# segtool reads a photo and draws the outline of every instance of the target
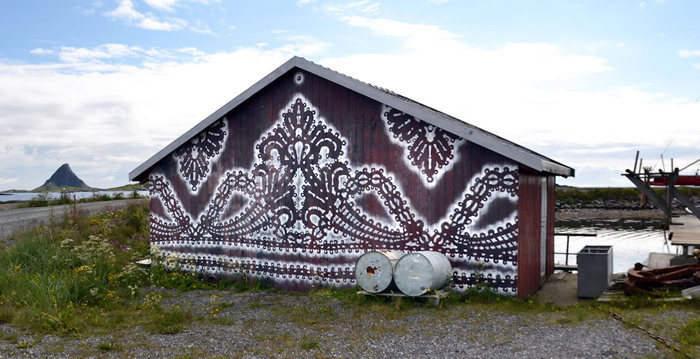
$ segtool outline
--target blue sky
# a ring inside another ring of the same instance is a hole
[[[630,186],[619,174],[631,167],[638,149],[647,164],[661,168],[660,155],[681,167],[700,158],[700,102],[700,2],[675,0],[535,1],[422,0],[418,1],[261,1],[173,0],[31,1],[3,0],[0,9],[0,190],[33,188],[42,184],[61,164],[66,163],[90,186],[104,188],[128,183],[128,172],[295,54],[367,82],[386,87],[553,158],[578,170],[575,178],[557,180],[560,184],[578,186]],[[700,168],[697,164],[686,171],[689,175]]]

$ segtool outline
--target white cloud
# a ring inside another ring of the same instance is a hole
[[[192,47],[188,47],[186,48],[181,48],[176,51],[180,51],[178,52],[189,54],[198,57],[205,56],[206,54],[196,48]]]
[[[18,178],[0,178],[0,185],[4,185],[14,183],[18,181]]]
[[[323,42],[311,36],[290,36],[286,38],[291,44],[282,47],[283,50],[291,54],[293,53],[302,56],[310,56],[317,55],[325,51],[330,45],[329,43]]]
[[[295,54],[310,53],[310,48],[318,47],[319,42],[311,38],[298,37],[299,43],[289,40],[287,45],[275,48],[244,47],[232,52],[208,54],[194,48],[148,50],[122,44],[107,44],[90,48],[60,48],[55,51],[53,63],[34,65],[0,62],[0,177],[5,179],[18,178],[14,186],[26,189],[38,187],[61,164],[68,162],[88,184],[99,183],[101,187],[122,185],[128,181],[128,172],[224,104],[239,94]],[[99,182],[109,177],[114,177],[113,183]],[[127,57],[133,65],[120,64]],[[1,182],[0,189],[10,189]]]
[[[430,3],[443,4],[448,2],[451,0],[427,0],[428,3]]]
[[[208,26],[207,24],[200,20],[197,20],[195,24],[195,25],[189,27],[190,30],[196,33],[203,34],[216,35]]]
[[[601,42],[592,43],[585,46],[585,49],[590,52],[595,52],[599,51],[601,47],[604,47],[608,45],[608,42],[606,41],[599,41]]]
[[[363,54],[323,60],[323,65],[356,78],[394,91],[577,168],[578,178],[601,185],[629,185],[620,175],[637,149],[661,152],[678,127],[683,129],[674,139],[678,164],[695,156],[700,147],[696,139],[700,134],[700,126],[695,125],[700,105],[688,100],[649,90],[653,85],[607,87],[594,90],[581,90],[589,82],[613,71],[604,58],[567,52],[552,44],[507,43],[499,48],[487,49],[470,47],[457,36],[437,26],[410,24],[384,19],[340,15],[350,25],[369,29],[377,35],[400,41],[401,50],[379,54]],[[648,135],[648,128],[658,128],[652,139]],[[601,160],[600,149],[604,149],[606,160]],[[659,129],[659,122],[670,125]]]
[[[614,45],[609,42],[611,41],[603,40],[605,41],[600,41],[586,45],[585,49],[590,52],[595,53],[601,50],[609,48],[612,46],[617,47],[623,47],[625,43],[618,43]]]
[[[691,99],[677,98],[654,90],[654,84],[610,86],[591,90],[587,83],[604,79],[613,70],[602,57],[570,52],[551,44],[533,43],[507,43],[487,49],[470,46],[458,36],[438,26],[405,23],[386,19],[375,19],[338,13],[337,17],[351,28],[365,29],[393,46],[387,51],[316,60],[322,65],[375,85],[382,86],[492,132],[576,168],[578,181],[596,185],[629,185],[619,174],[629,167],[637,148],[648,158],[657,158],[672,137],[674,143],[666,154],[678,163],[691,163],[700,150],[697,116],[700,106]],[[89,184],[114,176],[114,183],[101,185],[105,187],[125,184],[128,172],[295,54],[318,58],[332,45],[311,36],[283,36],[284,44],[273,48],[255,45],[230,52],[210,53],[191,47],[176,49],[144,48],[122,44],[107,44],[89,48],[60,47],[40,50],[38,54],[55,57],[54,63],[35,65],[0,62],[0,178],[17,178],[23,188],[36,188],[63,162],[82,169],[79,175]],[[655,128],[655,136],[649,136],[648,128]],[[576,185],[576,179],[559,182]],[[26,179],[31,175],[38,179],[34,183]]]
[[[361,9],[360,10],[361,12],[369,14],[377,13],[379,8],[380,3],[373,3],[375,4],[368,5],[368,6]]]
[[[118,58],[126,57],[135,55],[134,48],[129,48],[128,46],[121,44],[104,44],[91,49],[84,48],[62,47],[58,53],[58,55],[61,61],[70,63],[88,61],[99,59]]]
[[[567,54],[555,46],[547,44],[526,44],[508,43],[499,50],[493,51],[467,47],[457,36],[436,26],[409,24],[387,19],[372,19],[355,16],[345,16],[341,18],[352,26],[368,28],[378,35],[402,40],[404,51],[401,63],[413,62],[424,72],[436,72],[444,69],[481,76],[488,74],[495,80],[524,81],[541,82],[563,80],[582,75],[612,71],[602,58],[592,56]],[[391,65],[385,55],[377,55],[379,66]],[[370,60],[362,64],[369,68],[377,68]],[[359,60],[366,56],[350,56]],[[444,74],[448,78],[452,76],[448,74]]]
[[[640,2],[642,3],[638,4],[638,11],[643,11],[645,7],[646,3],[644,2]]]
[[[364,14],[377,12],[379,3],[373,3],[368,0],[362,0],[364,1],[353,2],[341,4],[335,3],[329,3],[324,6],[324,10],[332,14],[341,15],[346,15],[354,13],[359,13]]]
[[[180,3],[187,2],[191,2],[207,4],[210,2],[206,0],[144,0],[144,2],[153,8],[164,11],[173,12],[175,6],[183,6],[178,4]]]
[[[696,56],[700,56],[700,50],[690,50],[684,49],[686,50],[679,50],[678,52],[679,56],[683,57],[684,58]]]
[[[54,51],[52,50],[45,49],[41,48],[37,48],[30,51],[30,53],[40,55],[49,55],[54,54]]]
[[[145,3],[154,8],[167,11],[173,11],[173,7],[176,3],[177,5],[178,0],[144,0]]]
[[[145,56],[152,58],[173,58],[167,51],[152,48],[150,49],[145,49],[135,46],[130,47],[122,44],[105,44],[90,48],[61,47],[53,49],[46,49],[40,48],[30,51],[30,53],[46,56],[54,56],[63,63],[50,65],[59,68],[70,70],[95,71],[115,71],[120,65],[109,64],[110,60],[133,58],[138,58]]]
[[[114,19],[121,20],[138,27],[150,30],[173,31],[182,29],[188,25],[188,22],[184,20],[176,18],[170,18],[166,21],[162,21],[150,14],[143,14],[139,12],[134,8],[134,3],[130,0],[121,0],[119,6],[114,10],[105,14],[105,15]]]
[[[588,147],[567,150],[567,152],[578,154],[599,154],[622,153],[629,153],[638,149],[631,146],[623,146],[625,147],[599,148],[594,147],[592,148],[586,148]]]
[[[296,4],[299,6],[308,5],[306,4],[314,3],[317,1],[315,0],[297,0]]]
[[[100,1],[93,1],[90,7],[88,8],[83,7],[81,6],[77,6],[73,8],[79,13],[79,14],[87,16],[93,15],[97,10],[103,6],[103,3]]]

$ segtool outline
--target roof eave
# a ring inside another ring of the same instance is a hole
[[[398,95],[386,92],[358,80],[319,65],[300,57],[296,56],[286,62],[219,109],[129,173],[130,181],[145,181],[144,174],[161,160],[201,132],[214,122],[236,107],[294,67],[302,69],[394,108],[475,143],[540,172],[546,172],[566,177],[574,176],[574,169],[552,161],[548,161],[521,150],[517,145],[511,146],[490,136],[486,135],[477,128],[470,127],[465,123],[458,120],[439,116],[423,107],[401,99]]]
[[[453,121],[435,114],[423,107],[400,99],[396,96],[373,87],[360,81],[311,62],[300,57],[296,67],[311,72],[325,79],[339,84],[349,89],[362,94],[398,110],[409,114],[421,120],[443,129],[527,166],[537,171],[550,173],[566,177],[574,176],[574,169],[561,164],[544,160],[485,135],[477,129],[470,128],[460,121]]]
[[[148,170],[169,154],[203,131],[210,125],[262,89],[291,69],[295,67],[299,59],[309,62],[299,57],[293,57],[257,82],[253,85],[207,117],[185,133],[179,137],[129,173],[129,181],[144,181],[142,175],[148,172]]]

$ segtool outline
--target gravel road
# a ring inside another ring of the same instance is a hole
[[[315,294],[219,291],[198,291],[182,293],[172,290],[162,291],[163,295],[160,303],[165,309],[181,305],[190,308],[195,319],[184,331],[174,334],[151,334],[140,327],[108,330],[88,336],[68,337],[28,335],[15,327],[0,325],[5,338],[14,338],[14,342],[0,339],[0,358],[239,358],[645,358],[672,358],[670,350],[657,347],[656,342],[635,327],[625,325],[604,314],[581,320],[566,312],[509,311],[507,307],[452,303],[443,308],[419,307],[399,310],[389,303],[366,304]],[[653,314],[680,323],[691,313],[677,311]]]
[[[64,213],[70,209],[71,205],[63,205],[59,206],[42,207],[28,208],[20,208],[8,209],[0,211],[0,240],[20,230],[26,230],[40,224],[45,224],[50,222],[52,218],[58,221],[62,220]],[[132,199],[120,200],[100,202],[81,203],[77,204],[79,210],[94,213],[103,211],[108,207],[124,207],[131,201],[136,201]]]

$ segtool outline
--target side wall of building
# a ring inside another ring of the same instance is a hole
[[[522,167],[520,173],[519,204],[520,220],[518,266],[518,296],[523,297],[534,294],[549,274],[553,273],[554,267],[554,236],[555,214],[555,177],[551,175],[544,175]]]
[[[283,290],[306,290],[315,285],[354,286],[354,263],[361,254],[369,250],[392,249],[406,251],[430,250],[445,253],[454,267],[454,285],[459,291],[484,281],[503,293],[513,294],[518,289],[519,227],[523,204],[519,196],[520,176],[518,164],[504,157],[362,95],[298,69],[293,69],[245,101],[155,166],[149,173],[151,197],[151,242],[164,254],[178,260],[184,267],[217,277],[246,273]]]
[[[556,177],[550,174],[547,178],[548,191],[547,221],[547,276],[554,272],[554,245],[555,223],[556,197],[556,190],[555,185],[556,181]]]
[[[540,281],[541,249],[541,199],[542,192],[541,177],[533,172],[521,168],[519,175],[520,184],[519,193],[519,208],[520,218],[519,241],[518,264],[518,296],[522,297],[530,295],[534,293],[539,289]]]

